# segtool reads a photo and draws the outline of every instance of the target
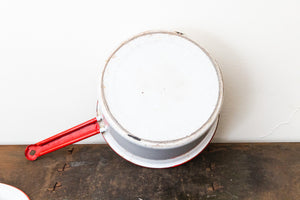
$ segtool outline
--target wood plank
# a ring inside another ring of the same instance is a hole
[[[14,185],[27,193],[32,200],[40,200],[51,199],[55,200],[94,199],[135,199],[139,200],[156,199],[213,199],[217,200],[226,199],[273,199],[300,199],[300,143],[272,143],[270,144],[210,144],[201,154],[191,161],[181,166],[168,169],[149,169],[136,166],[124,160],[117,155],[106,145],[73,145],[44,156],[34,162],[26,160],[24,156],[25,146],[0,146],[0,182]]]

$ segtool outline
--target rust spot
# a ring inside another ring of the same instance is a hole
[[[181,32],[175,31],[175,33],[179,35],[183,35],[183,33]]]

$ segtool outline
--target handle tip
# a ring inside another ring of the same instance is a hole
[[[38,156],[37,153],[37,146],[35,145],[30,145],[26,147],[25,152],[25,156],[28,160],[32,161],[36,160]]]

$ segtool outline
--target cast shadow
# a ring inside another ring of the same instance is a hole
[[[232,132],[236,131],[239,125],[243,123],[243,121],[247,120],[247,113],[250,111],[249,92],[250,85],[246,67],[244,67],[243,60],[240,56],[236,48],[228,42],[226,42],[224,38],[217,37],[213,34],[198,30],[191,29],[185,31],[191,39],[195,41],[207,50],[215,60],[216,59],[219,65],[222,72],[224,84],[224,98],[220,121],[219,126],[214,138],[213,142],[233,142],[235,141],[229,138]]]

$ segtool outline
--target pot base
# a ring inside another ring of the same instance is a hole
[[[108,131],[104,133],[103,132],[103,136],[108,145],[120,156],[126,160],[132,163],[143,167],[152,168],[166,168],[175,167],[179,165],[183,164],[197,156],[197,155],[203,151],[205,147],[209,144],[213,137],[215,133],[218,123],[219,119],[217,119],[205,137],[201,141],[201,142],[188,152],[179,156],[169,159],[161,160],[157,160],[145,158],[135,155],[131,152],[128,151],[121,146]]]

